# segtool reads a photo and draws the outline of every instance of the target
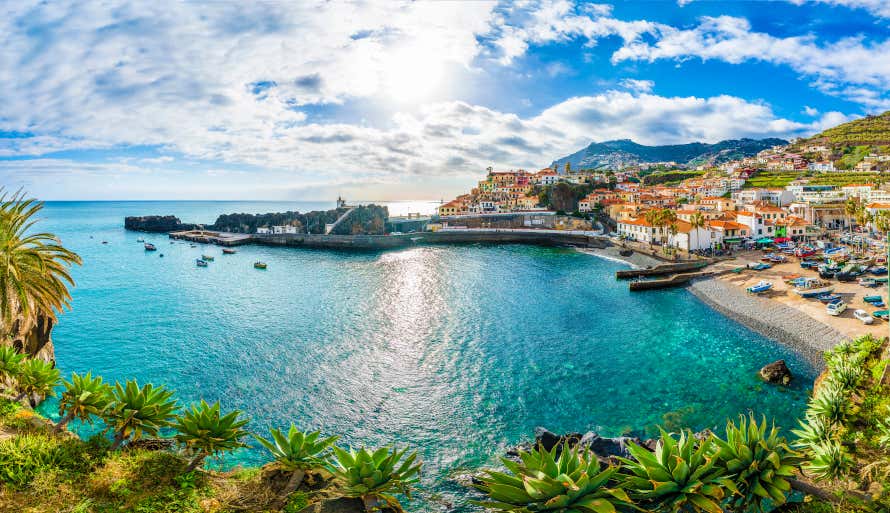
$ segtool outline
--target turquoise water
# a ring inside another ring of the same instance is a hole
[[[351,253],[245,246],[235,255],[222,255],[219,247],[170,244],[165,236],[124,232],[123,216],[173,213],[190,222],[212,222],[218,213],[327,208],[328,204],[201,202],[48,203],[42,225],[83,256],[84,265],[74,271],[73,311],[64,314],[54,333],[58,364],[65,373],[90,370],[113,381],[131,377],[170,385],[184,403],[202,398],[247,411],[254,431],[295,422],[302,427],[341,435],[345,444],[407,443],[423,452],[428,503],[414,507],[432,512],[464,501],[464,490],[448,476],[490,462],[509,445],[528,438],[539,424],[557,432],[595,430],[607,435],[685,425],[698,429],[722,425],[727,417],[752,409],[788,426],[802,410],[815,369],[795,354],[711,310],[684,289],[632,294],[612,276],[623,265],[572,250],[514,246],[429,247],[378,253]],[[762,385],[755,376],[760,365],[784,357],[800,379],[788,390]],[[264,462],[263,452],[253,449],[226,458],[221,464]],[[136,239],[155,241],[164,257],[145,252]],[[217,256],[207,269],[197,269],[193,261],[203,253]],[[252,269],[256,259],[270,263],[267,272]]]

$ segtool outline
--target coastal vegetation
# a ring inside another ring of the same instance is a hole
[[[675,184],[687,179],[705,175],[705,171],[684,171],[673,171],[657,172],[649,174],[643,177],[642,183],[647,186],[656,185],[670,185]]]
[[[848,146],[880,144],[890,144],[890,110],[879,115],[868,116],[845,123],[826,130],[806,140],[809,141],[825,141],[833,145],[843,145]]]

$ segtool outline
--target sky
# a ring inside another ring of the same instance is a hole
[[[729,138],[804,137],[850,119],[890,109],[890,2],[883,0],[812,0],[729,2],[695,0],[599,3],[545,2],[171,2],[40,2],[0,0],[0,187],[20,189],[45,200],[186,199],[328,200],[340,195],[352,200],[447,199],[468,189],[488,168],[536,170],[595,141],[629,138],[644,144],[715,142]]]

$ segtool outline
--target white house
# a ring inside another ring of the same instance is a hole
[[[297,230],[296,226],[272,226],[272,234],[296,234]]]
[[[668,243],[671,246],[687,251],[691,251],[702,250],[710,248],[715,241],[715,235],[709,227],[705,226],[696,228],[692,228],[691,224],[681,220],[676,221],[676,233],[670,236]]]
[[[266,227],[258,227],[256,233],[259,234],[270,234],[271,232],[270,228]]]

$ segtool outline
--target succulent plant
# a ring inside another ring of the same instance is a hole
[[[8,382],[16,379],[21,370],[21,366],[25,359],[25,355],[20,353],[11,345],[0,345],[0,386],[6,386]]]
[[[412,486],[418,482],[421,464],[416,462],[417,452],[407,453],[407,449],[398,450],[390,447],[385,447],[372,451],[363,447],[357,450],[346,450],[333,446],[334,457],[329,467],[345,496],[361,498],[365,505],[366,511],[371,511],[385,505],[401,511],[399,501],[390,494],[395,492],[404,494],[409,497]]]
[[[828,441],[810,446],[810,458],[804,463],[803,468],[806,472],[812,475],[818,480],[835,480],[846,476],[851,469],[853,464],[853,460],[838,441]]]
[[[177,404],[173,397],[174,392],[166,389],[162,386],[156,387],[149,383],[139,387],[137,380],[128,380],[124,386],[118,381],[112,391],[112,399],[103,416],[106,421],[116,434],[111,449],[117,449],[124,441],[138,439],[144,434],[151,436],[157,436],[159,430],[164,427],[170,426]]]
[[[202,400],[197,404],[192,406],[176,418],[174,426],[178,432],[175,438],[193,452],[194,456],[185,472],[190,472],[199,466],[207,456],[237,449],[247,445],[242,441],[249,433],[242,428],[250,421],[245,418],[240,418],[243,412],[239,410],[233,410],[225,415],[221,414],[219,401],[211,405]]]
[[[61,418],[54,428],[55,431],[60,431],[72,420],[76,418],[82,421],[91,421],[91,417],[101,415],[110,402],[111,397],[110,393],[111,387],[103,381],[101,377],[93,378],[90,372],[82,376],[76,373],[72,373],[71,381],[63,380],[65,390],[61,393],[59,403],[59,414]]]
[[[727,421],[725,441],[717,437],[712,438],[713,445],[716,449],[713,455],[725,469],[738,493],[727,499],[733,511],[764,511],[764,501],[769,501],[774,505],[780,505],[784,503],[791,488],[788,478],[792,477],[799,459],[797,454],[789,448],[784,439],[778,436],[779,431],[774,425],[768,429],[765,417],[759,425],[752,413],[748,418],[741,416],[737,425],[731,421]]]
[[[32,407],[36,406],[35,397],[44,397],[56,395],[54,389],[60,378],[60,371],[54,367],[52,363],[36,358],[27,359],[21,364],[17,379],[17,387],[19,394],[14,401],[19,401],[27,397]]]
[[[586,450],[555,447],[550,451],[539,446],[529,452],[519,451],[520,463],[507,459],[501,459],[508,472],[488,470],[480,480],[482,484],[475,486],[489,496],[489,500],[476,503],[491,510],[509,512],[597,513],[615,512],[617,507],[627,506],[632,502],[626,493],[612,482],[619,468],[612,466],[601,471],[599,463],[594,455]]]
[[[709,455],[711,440],[698,441],[690,431],[682,431],[678,438],[662,430],[654,453],[632,443],[628,444],[628,450],[634,459],[619,458],[623,464],[623,486],[633,499],[639,499],[641,506],[659,511],[685,511],[722,513],[721,504],[725,497],[724,488],[735,492],[735,485],[728,479],[726,469],[715,464],[715,458]]]
[[[838,383],[828,382],[821,387],[817,393],[811,400],[808,406],[808,416],[821,416],[828,424],[841,424],[846,419],[849,409],[848,398],[844,389]]]
[[[268,450],[283,469],[292,473],[288,482],[280,493],[276,506],[280,508],[288,496],[299,487],[307,470],[326,467],[330,454],[330,450],[338,437],[321,438],[320,431],[305,433],[297,429],[292,423],[286,436],[281,430],[274,428],[270,430],[271,440],[255,435],[253,436]]]
[[[831,423],[827,421],[820,415],[809,415],[803,420],[799,421],[800,429],[795,429],[790,431],[798,438],[792,443],[796,447],[801,448],[827,441],[831,438],[833,431]]]

